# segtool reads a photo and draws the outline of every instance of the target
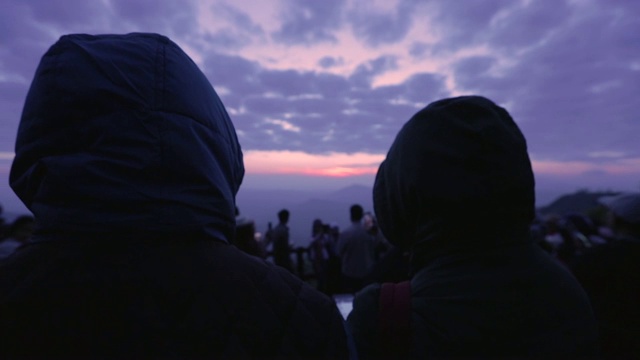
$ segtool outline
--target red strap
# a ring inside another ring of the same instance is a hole
[[[379,307],[379,342],[382,352],[381,357],[394,358],[400,358],[405,357],[409,352],[411,344],[411,293],[410,280],[396,284],[392,283],[383,283],[381,289]]]

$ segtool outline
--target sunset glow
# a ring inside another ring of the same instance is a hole
[[[371,174],[376,174],[379,164],[384,160],[384,155],[380,154],[371,154],[361,153],[347,154],[343,153],[317,154],[310,154],[302,152],[288,151],[247,151],[244,155],[245,166],[247,173],[258,174],[294,174],[315,176],[344,177]]]
[[[0,203],[18,202],[8,185],[22,107],[41,56],[62,35],[75,33],[98,34],[124,34],[132,32],[151,32],[166,35],[192,57],[217,92],[234,125],[244,154],[248,186],[311,189],[347,186],[353,183],[370,184],[401,126],[420,109],[435,100],[462,95],[482,95],[508,110],[526,137],[538,189],[560,191],[556,183],[567,183],[564,189],[610,187],[617,190],[637,190],[640,179],[639,110],[640,70],[638,41],[640,10],[639,1],[530,1],[454,1],[354,0],[320,1],[276,0],[92,1],[76,2],[34,0],[5,2],[0,15],[4,39],[0,48],[0,180]]]
[[[314,176],[341,177],[357,176],[376,173],[379,165],[385,158],[385,154],[374,154],[360,153],[348,154],[344,153],[316,154],[311,154],[303,152],[287,151],[247,151],[244,155],[245,166],[247,173],[258,174],[293,174]],[[605,163],[593,163],[581,161],[566,161],[568,162],[534,159],[531,163],[535,174],[565,177],[570,177],[596,171],[612,174],[640,174],[640,159],[630,159],[612,160]]]
[[[589,172],[598,171],[610,174],[636,174],[640,175],[640,159],[626,159],[623,161],[612,161],[608,163],[600,164],[576,161],[569,162],[551,161],[539,161],[533,160],[532,165],[535,173],[560,176],[570,176],[583,174]]]
[[[376,175],[380,163],[385,159],[385,154],[354,153],[352,154],[335,152],[326,154],[311,154],[299,151],[250,151],[244,151],[244,162],[246,172],[250,174],[287,174],[304,175],[318,177],[346,177],[366,175]],[[600,172],[612,175],[640,175],[640,158],[635,159],[613,159],[604,163],[592,163],[584,161],[572,161],[532,160],[532,167],[535,174],[562,177],[570,177],[585,174],[591,172]],[[10,152],[0,152],[0,171],[8,173],[14,154]]]

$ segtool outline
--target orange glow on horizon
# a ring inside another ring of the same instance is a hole
[[[376,175],[380,163],[386,158],[384,154],[355,153],[351,154],[344,153],[312,154],[299,151],[247,151],[244,155],[245,166],[248,173],[259,174],[305,175],[307,176],[340,178],[365,175]],[[565,177],[578,176],[593,171],[601,171],[611,175],[640,174],[640,159],[617,159],[607,163],[593,163],[582,161],[574,161],[532,160],[533,173]]]
[[[260,174],[280,174],[303,175],[325,177],[344,177],[366,175],[375,175],[378,169],[377,167],[365,168],[357,168],[341,167],[310,168],[281,168],[276,171],[268,172],[263,172]]]
[[[308,170],[303,173],[314,176],[342,177],[365,175],[369,174],[374,175],[377,173],[378,167],[364,168],[333,167],[335,168],[316,169]]]
[[[311,154],[298,151],[247,151],[244,155],[244,161],[247,172],[255,174],[292,174],[326,177],[343,177],[376,174],[379,164],[384,160],[384,155],[380,154],[356,153],[351,154],[341,153],[317,154]]]
[[[317,177],[343,178],[352,176],[375,175],[380,164],[385,158],[385,154],[355,153],[351,154],[343,153],[311,154],[299,151],[244,151],[244,161],[246,172],[252,174],[279,175],[303,175]],[[592,163],[584,161],[576,161],[532,160],[532,166],[535,174],[539,174],[565,177],[578,176],[595,171],[603,172],[610,175],[621,175],[640,174],[640,158],[628,158],[624,159],[614,159],[606,163]],[[0,173],[9,173],[14,154],[6,152],[0,152]]]
[[[601,164],[578,161],[560,162],[562,161],[546,161],[532,160],[532,165],[534,173],[563,176],[567,176],[580,175],[592,171],[601,171],[613,175],[640,173],[640,159],[621,159],[609,163]]]

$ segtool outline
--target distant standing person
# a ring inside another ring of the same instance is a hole
[[[279,224],[273,229],[268,231],[267,236],[267,245],[273,242],[273,255],[275,264],[293,272],[290,254],[291,249],[289,237],[289,228],[287,225],[289,220],[290,214],[287,209],[281,209],[278,213]]]
[[[327,294],[335,294],[340,292],[341,284],[341,261],[339,256],[337,253],[337,244],[340,232],[339,227],[335,224],[330,224],[328,234],[328,244],[329,258],[326,267],[326,286]]]
[[[323,292],[327,293],[326,278],[326,274],[327,266],[330,255],[329,250],[330,244],[329,225],[323,224],[320,219],[315,219],[312,225],[312,235],[309,250],[309,257],[313,267],[317,282],[317,289]]]
[[[365,279],[373,267],[374,261],[374,250],[375,244],[373,238],[366,230],[362,223],[362,219],[364,214],[363,209],[359,204],[353,204],[350,209],[350,214],[351,226],[344,230],[340,235],[337,247],[337,251],[341,259],[341,267],[343,279],[344,290],[348,292],[356,292],[364,286]]]

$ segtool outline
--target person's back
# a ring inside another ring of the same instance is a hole
[[[16,155],[11,172],[11,186],[35,216],[38,226],[32,241],[0,265],[0,358],[31,357],[97,357],[248,358],[252,357],[329,358],[348,356],[341,317],[333,302],[285,271],[241,251],[229,244],[235,230],[234,199],[244,174],[241,151],[233,127],[223,105],[204,75],[180,48],[165,37],[152,34],[100,35],[74,35],[62,37],[43,57],[27,97],[16,144]]]
[[[1,358],[41,356],[52,357],[80,356],[84,358],[119,357],[201,358],[207,356],[223,358],[249,358],[272,357],[297,358],[346,358],[344,330],[333,303],[283,269],[267,265],[259,259],[248,256],[233,246],[205,239],[184,238],[110,239],[101,240],[88,238],[84,242],[46,243],[29,246],[0,267],[0,337],[3,343],[0,353]]]
[[[363,215],[363,208],[359,205],[355,204],[350,207],[350,215],[351,225],[340,233],[337,245],[337,252],[341,259],[341,269],[344,282],[348,292],[356,292],[363,286],[366,278],[372,269],[374,264],[374,248],[375,244],[372,236],[366,230],[361,222]]]
[[[289,257],[290,250],[289,233],[289,229],[286,224],[278,223],[273,230],[273,250],[276,258],[285,258]]]
[[[572,275],[530,240],[529,225],[534,213],[534,182],[524,138],[507,112],[486,99],[479,97],[461,97],[435,102],[416,114],[401,130],[378,172],[374,188],[374,206],[380,229],[391,243],[410,252],[411,290],[410,335],[412,339],[407,353],[410,358],[487,357],[558,357],[591,356],[597,353],[595,321],[586,295]],[[366,288],[356,296],[349,321],[361,358],[377,358],[389,350],[390,342],[380,334],[381,320],[397,309],[380,308],[381,286],[377,284]]]
[[[521,243],[490,250],[483,253],[454,255],[443,257],[414,274],[411,281],[411,320],[413,340],[411,358],[458,358],[531,357],[540,358],[553,357],[592,356],[596,351],[595,331],[590,307],[580,288],[570,274],[534,244]],[[356,297],[349,319],[361,359],[377,358],[380,353],[379,345],[385,339],[379,339],[380,317],[380,284],[374,284]]]

